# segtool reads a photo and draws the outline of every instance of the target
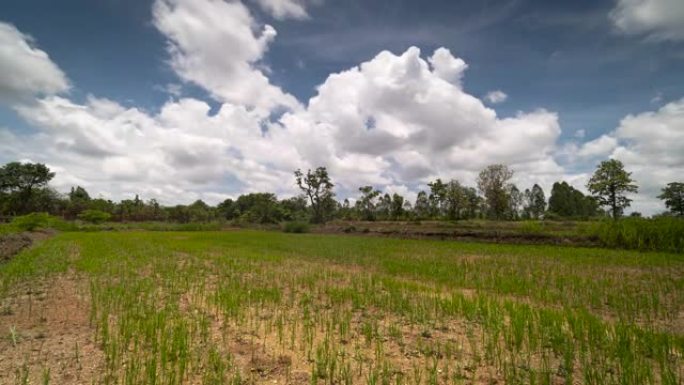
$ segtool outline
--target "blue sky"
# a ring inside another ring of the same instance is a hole
[[[417,60],[427,64],[435,49],[444,48],[468,66],[459,75],[455,98],[462,93],[476,98],[485,110],[495,111],[497,118],[485,126],[543,109],[557,118],[547,127],[551,134],[542,151],[548,159],[535,159],[546,166],[533,165],[523,156],[508,155],[504,142],[491,160],[505,159],[526,173],[542,167],[539,182],[548,185],[552,179],[568,179],[581,185],[599,158],[613,156],[635,161],[638,171],[662,167],[662,178],[675,177],[679,160],[649,164],[650,153],[633,131],[620,123],[630,114],[642,119],[649,118],[667,122],[666,134],[682,132],[678,107],[684,92],[684,41],[682,4],[676,0],[564,1],[417,1],[247,0],[230,10],[211,0],[115,0],[87,1],[5,0],[0,6],[0,22],[13,26],[32,47],[49,55],[49,61],[63,73],[71,87],[56,91],[32,90],[33,100],[5,98],[0,109],[0,127],[23,145],[4,155],[46,161],[66,170],[74,160],[33,153],[32,143],[49,140],[76,143],[46,119],[31,119],[46,111],[36,108],[37,101],[56,96],[88,109],[93,99],[106,99],[124,109],[134,109],[158,121],[164,106],[187,99],[208,104],[207,119],[227,105],[264,109],[256,119],[262,128],[272,124],[294,132],[280,117],[284,113],[309,118],[314,135],[321,130],[313,127],[334,112],[309,107],[310,98],[337,100],[333,88],[323,97],[318,90],[330,77],[372,60],[385,49],[398,58],[412,47],[421,49]],[[383,151],[360,149],[355,143],[333,142],[334,161],[305,150],[296,140],[289,145],[295,147],[302,168],[324,162],[342,181],[340,190],[351,195],[355,165],[369,176],[363,181],[412,195],[427,178],[442,175],[473,181],[474,167],[431,159],[421,160],[425,172],[414,174],[400,170],[403,159],[432,149],[406,142]],[[251,183],[229,169],[215,171],[210,177],[222,179],[180,186],[172,181],[181,175],[165,175],[155,182],[140,175],[130,179],[130,189],[111,189],[119,173],[89,181],[92,170],[72,171],[60,184],[83,180],[103,194],[125,195],[137,187],[162,200],[173,200],[175,190],[212,201],[248,189],[282,185],[275,182],[286,174],[276,162],[255,160],[266,174],[262,183]],[[274,100],[260,106],[254,99],[236,97],[230,89],[233,78],[220,79],[221,65],[231,69],[234,64],[264,76]],[[240,18],[216,24],[228,38],[184,27],[182,17],[206,17],[223,12]],[[269,24],[277,33],[263,46],[249,39],[230,40],[231,28],[244,21],[257,39]],[[349,136],[351,116],[330,118],[334,129],[325,140]],[[386,116],[379,121],[394,122],[386,100],[376,107],[359,107],[370,116]],[[653,196],[658,184],[649,179],[642,207],[644,211],[658,211]],[[222,154],[240,153],[243,161],[255,147],[232,146],[230,136],[224,138]],[[414,138],[412,129],[394,131],[381,125],[380,130],[389,136],[376,139],[385,144],[393,138]],[[441,124],[405,117],[401,123],[433,133]],[[486,93],[500,89],[508,98],[495,104],[486,99]],[[463,161],[464,148],[454,144],[445,156]],[[135,156],[126,149],[114,163],[137,163],[124,156]],[[176,62],[168,47],[175,44],[182,51]],[[194,60],[193,69],[179,67],[179,63],[188,58]],[[674,147],[663,151],[680,151],[682,137],[676,135]],[[296,9],[299,14],[278,14],[274,9]],[[168,5],[166,11],[152,12],[158,2]],[[100,165],[100,174],[107,174],[113,166]],[[447,103],[449,111],[458,115],[461,110]],[[534,182],[532,177],[519,180],[521,184]],[[468,131],[459,131],[460,138],[469,138]],[[154,188],[161,180],[169,186]],[[279,188],[285,196],[292,188]],[[366,93],[368,85],[357,86]],[[97,118],[117,120],[110,115]]]

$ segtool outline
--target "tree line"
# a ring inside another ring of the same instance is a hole
[[[586,195],[565,181],[553,183],[549,198],[538,184],[522,190],[512,183],[513,171],[504,164],[489,165],[479,173],[476,186],[467,186],[456,180],[443,180],[439,178],[427,184],[427,188],[419,192],[413,203],[398,193],[383,192],[371,186],[360,186],[353,205],[349,199],[338,201],[335,196],[334,184],[324,166],[304,173],[300,170],[294,171],[294,180],[302,194],[282,200],[272,193],[264,192],[243,194],[236,199],[228,199],[213,207],[200,200],[188,205],[163,206],[154,199],[144,201],[138,196],[117,202],[101,198],[94,198],[81,186],[72,187],[69,193],[61,194],[48,185],[55,175],[45,164],[12,162],[0,167],[0,216],[9,217],[35,212],[44,212],[70,219],[83,219],[89,221],[172,221],[182,223],[228,220],[246,223],[278,223],[284,221],[306,221],[321,223],[335,219],[372,221],[379,220],[456,220],[479,219],[508,220],[607,217],[620,218],[632,202],[626,195],[638,192],[638,187],[620,161],[612,159],[600,163],[586,186],[591,195]],[[667,215],[684,217],[684,183],[672,182],[662,189],[661,198],[668,209]]]

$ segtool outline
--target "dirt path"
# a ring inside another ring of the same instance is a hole
[[[94,331],[89,324],[89,308],[87,292],[78,285],[80,281],[75,274],[70,273],[65,276],[51,278],[39,283],[19,285],[5,298],[0,311],[0,353],[0,384],[28,383],[33,384],[46,383],[45,378],[49,377],[49,384],[90,384],[104,365],[102,352],[93,340]]]

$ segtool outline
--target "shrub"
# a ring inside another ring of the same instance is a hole
[[[297,221],[292,221],[288,222],[284,222],[282,227],[283,231],[287,233],[306,233],[310,231],[309,225],[307,222]]]
[[[33,213],[25,215],[16,217],[12,220],[11,225],[15,228],[21,231],[33,231],[39,228],[44,227],[48,227],[49,223],[51,219],[50,215],[46,213]]]
[[[543,223],[542,223],[538,221],[524,221],[520,226],[520,231],[525,234],[541,234],[544,232],[544,228]]]
[[[649,219],[635,217],[633,218],[625,218],[617,221],[607,220],[592,224],[585,230],[588,234],[596,237],[605,247],[612,247],[645,250],[653,250],[675,252],[684,252],[684,220],[670,217],[664,217]]]
[[[98,210],[86,210],[78,215],[79,219],[95,224],[99,224],[100,223],[105,222],[111,218],[111,214]]]

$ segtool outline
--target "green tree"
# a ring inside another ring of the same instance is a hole
[[[36,191],[46,188],[48,183],[55,175],[48,167],[43,164],[37,163],[28,163],[12,162],[0,167],[0,191],[7,202],[3,204],[10,213],[15,214],[21,214],[29,212],[35,209],[33,206]]]
[[[68,195],[69,200],[68,207],[66,211],[65,216],[69,218],[73,218],[78,217],[80,213],[89,208],[89,204],[91,199],[87,191],[81,186],[72,187]]]
[[[508,215],[508,219],[513,220],[518,220],[520,216],[520,212],[523,202],[523,195],[515,184],[510,184],[508,188],[509,204]]]
[[[214,214],[213,209],[202,200],[197,200],[188,206],[189,213],[191,222],[208,222],[214,218]]]
[[[561,217],[570,218],[588,218],[598,215],[599,209],[596,199],[590,196],[586,196],[580,191],[563,181],[554,183],[552,187],[551,194],[548,204],[548,212]]]
[[[356,203],[356,207],[362,220],[373,221],[376,219],[376,199],[381,193],[380,191],[376,190],[371,186],[365,186],[358,188],[362,195]]]
[[[538,219],[542,217],[546,209],[546,200],[544,192],[542,188],[538,184],[534,184],[531,190],[527,188],[523,194],[524,207],[523,210],[523,216],[527,219]]]
[[[307,196],[299,195],[289,198],[280,201],[280,205],[283,212],[283,216],[285,220],[292,221],[309,221],[309,216],[307,204]]]
[[[503,164],[495,164],[487,167],[479,173],[477,185],[480,191],[485,198],[489,218],[496,219],[504,219],[510,207],[510,199],[508,182],[513,176],[513,171]]]
[[[420,191],[417,195],[415,204],[414,205],[414,212],[417,218],[428,218],[430,215],[430,203],[428,195],[425,191]]]
[[[331,210],[334,210],[334,205],[331,204],[331,200],[334,200],[334,194],[332,190],[334,186],[325,167],[319,167],[314,171],[308,170],[305,176],[300,170],[296,170],[294,174],[296,179],[296,183],[309,199],[312,211],[312,222],[317,223],[323,223],[330,216]]]
[[[638,187],[631,178],[631,173],[625,171],[624,166],[619,160],[612,159],[601,162],[588,182],[587,187],[600,205],[609,207],[613,218],[618,219],[622,214],[625,208],[630,207],[631,199],[627,198],[625,194],[638,192]]]
[[[271,193],[252,193],[239,196],[236,202],[237,209],[241,220],[251,223],[258,223],[262,224],[275,223],[279,223],[283,218],[283,213],[281,208],[275,195]]]
[[[684,183],[680,182],[670,182],[666,187],[662,189],[662,194],[658,196],[658,198],[664,200],[666,206],[672,214],[679,216],[684,217]]]
[[[382,220],[389,220],[391,216],[392,198],[389,194],[390,193],[386,193],[380,196],[377,204],[376,211],[377,216]]]
[[[220,216],[225,219],[230,220],[236,218],[238,215],[237,205],[233,199],[229,198],[218,204],[217,209]]]
[[[439,178],[433,182],[427,183],[430,188],[430,193],[428,197],[430,210],[430,216],[435,218],[444,215],[446,203],[447,185]]]
[[[391,202],[390,219],[397,220],[403,218],[405,214],[405,198],[400,195],[396,193],[393,193]]]

